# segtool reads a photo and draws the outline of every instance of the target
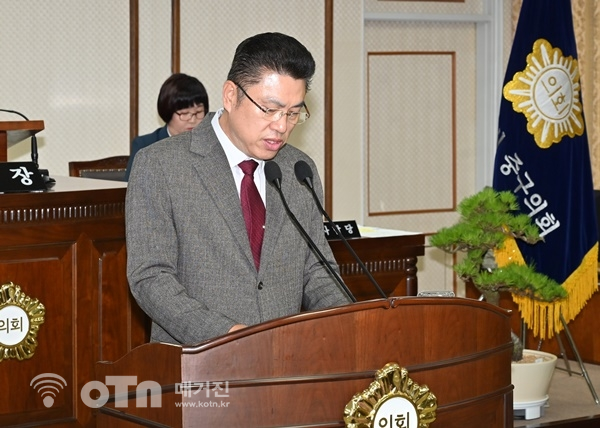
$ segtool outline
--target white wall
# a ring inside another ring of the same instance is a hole
[[[505,30],[510,22],[510,0],[467,0],[459,3],[437,2],[404,2],[369,0],[334,0],[333,88],[333,216],[337,220],[355,219],[361,224],[430,233],[454,221],[453,203],[478,189],[487,178],[485,164],[493,161],[495,142],[492,135],[496,101],[488,86],[496,76],[488,70],[506,59],[484,56],[492,46],[511,44]],[[0,41],[4,59],[0,72],[0,108],[18,110],[33,119],[45,120],[45,130],[38,134],[40,167],[48,168],[53,176],[68,175],[67,162],[129,153],[129,5],[127,1],[92,2],[77,0],[54,0],[50,2],[0,0]],[[181,0],[181,71],[198,77],[208,89],[211,111],[221,107],[221,90],[235,47],[245,37],[262,31],[281,31],[297,37],[309,48],[317,62],[317,73],[307,99],[312,115],[310,120],[296,129],[291,142],[313,156],[322,175],[324,167],[324,58],[325,0],[307,0],[292,4],[275,0],[236,1]],[[171,71],[171,21],[169,0],[139,1],[139,133],[148,133],[163,125],[156,112],[157,91]],[[430,251],[419,263],[421,289],[456,288],[448,258]],[[369,53],[387,51],[398,53],[391,62],[379,62],[379,67],[393,66],[400,86],[391,81],[373,81]],[[432,51],[443,52],[432,59],[440,68],[438,88],[419,78],[432,70],[411,70],[407,54],[421,62]],[[400,119],[411,113],[421,118],[421,123],[406,122],[399,130],[380,120],[385,111]],[[9,160],[29,160],[29,140],[9,147]],[[419,94],[418,85],[422,85],[421,94],[411,104],[397,101],[409,91]],[[440,94],[438,117],[423,109]],[[485,26],[504,21],[504,28],[488,31]],[[16,116],[0,113],[0,120],[20,120]],[[447,62],[450,55],[457,61],[452,65]],[[391,161],[401,164],[392,171]]]
[[[46,2],[27,0],[17,2],[2,0],[0,7],[0,38],[3,61],[0,69],[0,108],[16,110],[30,118],[45,121],[45,130],[38,135],[40,167],[49,168],[52,175],[68,175],[67,160],[81,160],[128,153],[129,140],[129,30],[127,2],[90,3],[77,0],[65,0]],[[8,160],[30,160],[30,141],[23,141],[9,148]],[[0,120],[21,120],[17,116],[0,113]]]

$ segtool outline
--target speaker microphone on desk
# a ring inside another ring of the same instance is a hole
[[[49,171],[46,169],[39,169],[38,158],[38,151],[37,138],[34,133],[31,137],[31,160],[44,181],[46,188],[52,188],[56,182],[54,179],[49,176]],[[21,113],[17,111],[8,109],[0,109],[0,112],[3,112],[15,114],[23,118],[24,120],[29,121],[28,117]]]

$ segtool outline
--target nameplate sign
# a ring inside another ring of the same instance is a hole
[[[0,164],[0,193],[16,193],[39,192],[46,191],[47,189],[41,174],[34,162],[4,162]]]
[[[342,239],[338,235],[341,234],[344,238],[348,239],[353,238],[359,238],[361,237],[359,229],[355,220],[349,221],[337,221],[333,222],[336,229],[334,231],[329,223],[324,223],[324,232],[327,239],[328,240]]]

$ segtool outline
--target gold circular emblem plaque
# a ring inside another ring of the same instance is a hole
[[[0,286],[0,362],[11,358],[19,360],[29,359],[33,356],[37,345],[37,335],[40,325],[44,323],[45,309],[44,305],[40,303],[38,299],[33,299],[22,292],[20,287],[11,282]]]
[[[389,363],[381,369],[376,372],[375,379],[366,390],[361,393],[356,394],[344,409],[344,421],[348,428],[387,428],[404,427],[427,428],[436,418],[437,400],[434,394],[430,392],[427,386],[420,386],[408,377],[408,371],[395,363]]]
[[[564,136],[572,137],[584,135],[585,125],[582,114],[582,104],[580,94],[580,78],[578,61],[571,56],[565,57],[560,49],[553,46],[546,39],[537,39],[534,44],[531,52],[527,57],[527,65],[524,70],[516,73],[511,81],[507,83],[503,89],[503,94],[506,99],[511,102],[514,111],[525,115],[527,119],[527,131],[534,136],[535,143],[541,148],[549,148],[555,143],[560,143]]]

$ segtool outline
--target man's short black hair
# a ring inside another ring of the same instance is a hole
[[[311,81],[315,72],[315,62],[310,52],[299,41],[292,37],[281,33],[271,32],[254,35],[238,44],[227,79],[232,81],[245,88],[259,82],[266,72],[275,72],[282,75],[286,75],[296,79],[305,81],[307,91],[309,90]]]

